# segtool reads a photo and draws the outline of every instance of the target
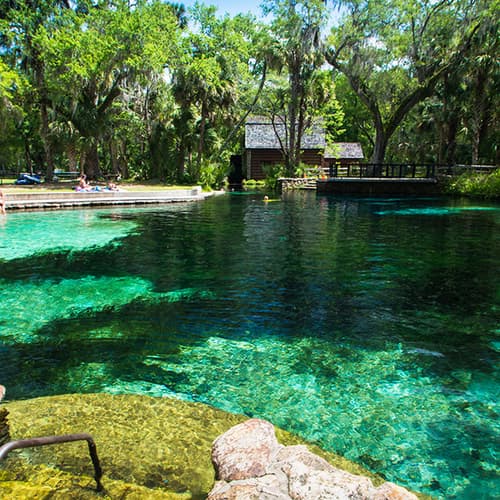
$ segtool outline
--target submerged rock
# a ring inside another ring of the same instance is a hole
[[[272,424],[263,420],[252,419],[237,425],[215,440],[212,450],[212,459],[216,472],[217,482],[208,496],[208,500],[293,500],[325,499],[416,500],[416,496],[403,488],[391,483],[384,483],[377,488],[368,477],[355,475],[332,466],[324,459],[312,453],[303,445],[285,446],[278,443]]]
[[[102,484],[107,492],[115,484],[134,485],[171,498],[203,498],[214,484],[214,473],[210,458],[211,444],[216,437],[245,418],[219,411],[205,405],[185,402],[168,398],[153,398],[145,396],[97,394],[74,394],[11,402],[7,404],[12,439],[86,432],[93,436],[103,471]],[[69,487],[64,480],[72,477],[72,495],[76,495],[85,477],[87,490],[94,490],[93,468],[85,442],[77,442],[53,446],[47,446],[11,452],[3,464],[4,476],[0,478],[0,499],[7,485],[3,481],[10,481],[9,487],[38,484],[54,484],[53,492]],[[51,466],[53,476],[65,479],[57,483],[46,480],[52,473],[47,469],[43,470],[44,480],[39,482],[40,466]],[[60,476],[59,471],[65,472],[67,476]]]
[[[102,481],[105,491],[97,496],[93,476],[93,469],[86,444],[82,442],[12,451],[0,466],[0,498],[33,499],[85,499],[89,498],[138,499],[204,499],[214,484],[215,477],[211,457],[212,444],[216,438],[235,426],[247,420],[246,416],[230,414],[202,404],[191,403],[169,398],[154,398],[146,396],[98,394],[72,394],[9,402],[1,405],[8,410],[11,439],[15,439],[80,432],[89,432],[94,439],[104,475]],[[273,459],[277,443],[275,432],[280,442],[286,445],[305,444],[300,438],[260,420],[252,420],[260,437],[251,441],[244,437],[235,450],[252,446],[255,453],[254,458],[244,456],[244,452],[234,461],[240,476],[250,469],[265,474],[258,461],[268,462]],[[375,483],[383,483],[381,479],[342,457],[310,445],[310,449],[338,467],[362,475],[369,475]],[[241,484],[240,492],[256,491],[253,485]],[[219,465],[222,471],[227,461]]]

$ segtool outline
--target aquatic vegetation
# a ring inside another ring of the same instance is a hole
[[[211,446],[214,439],[234,425],[243,421],[247,417],[227,413],[205,405],[166,398],[151,398],[143,396],[113,396],[104,394],[58,396],[7,403],[10,414],[11,434],[13,439],[88,431],[93,436],[104,473],[103,482],[105,490],[104,498],[164,498],[174,500],[204,498],[213,485],[214,471],[211,461]],[[0,495],[13,494],[16,499],[33,498],[35,494],[55,498],[77,498],[95,498],[92,466],[85,443],[78,442],[62,445],[34,448],[11,452],[0,472]],[[312,451],[317,452],[333,464],[359,474],[368,472],[344,459],[312,447]],[[302,440],[277,428],[277,438],[284,444],[305,444]],[[381,482],[380,478],[375,478],[375,482]]]
[[[427,350],[406,349],[401,345],[387,342],[382,350],[358,348],[342,343],[333,345],[329,342],[311,338],[302,338],[291,342],[271,337],[241,341],[211,337],[203,344],[182,348],[180,355],[158,359],[145,359],[144,364],[160,366],[165,372],[185,375],[171,390],[185,399],[206,402],[217,401],[218,407],[233,412],[270,419],[277,425],[294,431],[307,440],[381,472],[391,470],[390,480],[401,483],[410,479],[421,484],[450,480],[459,473],[449,461],[450,457],[457,460],[473,449],[481,449],[481,463],[468,471],[473,475],[480,468],[492,469],[495,463],[495,454],[490,439],[493,431],[487,433],[477,442],[479,435],[471,440],[467,433],[472,428],[485,430],[482,423],[489,412],[499,413],[498,400],[490,400],[488,407],[479,402],[485,395],[476,393],[491,390],[486,379],[474,374],[464,385],[436,377],[422,367],[440,362],[444,354]],[[453,379],[464,380],[466,373],[456,369]],[[469,410],[459,419],[454,418],[465,404]],[[436,446],[443,447],[441,456],[436,456]],[[460,487],[467,488],[468,480],[464,477]],[[452,442],[446,436],[451,432],[455,436]]]
[[[6,343],[32,342],[44,334],[39,330],[44,326],[56,320],[75,318],[87,314],[94,315],[100,311],[117,311],[123,306],[135,300],[152,302],[174,302],[182,300],[188,300],[193,297],[211,297],[210,292],[188,288],[159,293],[154,292],[152,283],[144,279],[131,277],[97,277],[90,275],[75,279],[38,280],[10,282],[0,278],[0,339]],[[114,332],[115,336],[121,334]]]
[[[422,215],[437,216],[459,214],[464,211],[500,211],[500,207],[482,206],[467,206],[463,207],[432,207],[412,208],[394,209],[375,212],[379,215]]]
[[[0,366],[9,397],[20,400],[44,395],[105,392],[116,395],[139,394],[206,404],[235,413],[264,418],[328,450],[336,452],[400,484],[439,497],[484,498],[498,486],[497,459],[492,445],[499,435],[498,348],[499,295],[498,270],[499,206],[441,199],[345,199],[292,192],[279,203],[265,205],[260,194],[222,197],[187,207],[102,212],[121,228],[121,222],[130,222],[135,229],[125,237],[79,250],[55,250],[0,262]]]

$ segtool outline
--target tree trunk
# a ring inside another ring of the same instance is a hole
[[[479,68],[476,74],[473,97],[474,101],[472,109],[473,109],[472,127],[472,164],[479,164],[479,158],[480,144],[487,133],[490,108],[490,104],[488,97],[487,87],[488,73],[488,67],[484,68]]]
[[[118,148],[120,151],[120,158],[119,162],[120,168],[120,173],[122,177],[122,178],[127,179],[130,177],[127,159],[127,150],[126,143],[122,142],[118,144]]]
[[[297,151],[300,150],[300,144],[298,149],[297,146],[297,135],[298,103],[300,95],[300,84],[298,72],[292,62],[290,73],[290,86],[291,90],[290,101],[288,108],[289,124],[289,138],[288,145],[289,161],[287,167],[287,175],[291,177],[295,176],[299,162]]]
[[[458,129],[458,117],[450,117],[447,124],[447,132],[446,151],[446,155],[445,159],[447,164],[450,165],[454,164],[456,160],[456,137]]]
[[[199,137],[198,148],[196,165],[196,169],[194,173],[194,181],[197,182],[200,176],[202,160],[204,148],[205,130],[207,118],[207,107],[205,102],[203,102],[201,116]]]
[[[304,92],[301,88],[301,93],[299,101],[299,106],[298,110],[299,110],[297,122],[297,129],[296,144],[295,155],[297,159],[297,165],[300,165],[301,159],[301,153],[302,139],[304,131],[306,125],[305,122],[306,106],[304,100]]]
[[[99,166],[99,160],[97,143],[93,141],[87,152],[85,160],[85,173],[89,180],[95,180],[100,177],[101,174]]]
[[[287,57],[288,73],[288,77],[290,88],[290,99],[288,107],[288,128],[288,142],[287,146],[288,152],[288,160],[286,164],[287,176],[292,177],[295,175],[298,164],[296,156],[296,133],[298,106],[298,102],[300,85],[300,68],[297,63],[297,54],[293,48]],[[288,8],[290,17],[294,16],[296,12],[296,6],[294,1],[289,1]]]
[[[460,104],[453,96],[457,94],[457,75],[447,72],[443,74],[443,86],[441,98],[443,105],[440,117],[437,121],[440,125],[439,144],[439,154],[438,163],[450,165],[454,164],[456,160],[456,138],[460,123],[461,117]]]
[[[184,137],[181,137],[178,153],[177,176],[177,180],[178,182],[182,182],[184,178],[185,174],[185,165],[186,147]]]
[[[438,164],[443,164],[445,163],[446,151],[446,141],[445,139],[446,135],[445,128],[446,124],[442,124],[438,125],[438,132],[439,136],[438,141],[438,156],[437,160]]]
[[[48,113],[46,103],[42,102],[46,99],[42,99],[40,106],[41,124],[41,128],[40,133],[44,145],[44,149],[46,165],[46,171],[45,178],[50,181],[53,177],[54,171],[54,162],[53,158],[52,147],[50,143],[49,134],[49,126]]]
[[[118,155],[118,148],[116,142],[110,139],[109,144],[109,150],[111,166],[112,166],[112,171],[115,176],[120,175],[121,171],[120,166],[120,161]]]
[[[74,142],[69,142],[67,146],[66,147],[66,154],[68,161],[68,168],[70,171],[74,171],[78,170],[77,150]]]
[[[26,165],[31,174],[33,173],[33,164],[31,156],[29,141],[26,138],[24,142],[25,148],[24,147],[25,155],[25,159]]]
[[[52,147],[49,135],[49,128],[48,105],[49,101],[45,85],[44,62],[39,58],[39,54],[35,51],[33,54],[34,61],[33,66],[34,66],[36,86],[39,97],[40,107],[40,135],[43,143],[46,166],[45,178],[50,181],[52,180],[54,171],[54,164]]]
[[[380,164],[384,162],[386,150],[389,138],[385,132],[384,128],[378,123],[376,129],[375,143],[373,152],[371,160],[371,163],[376,164]]]

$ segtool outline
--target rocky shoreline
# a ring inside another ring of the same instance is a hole
[[[233,427],[215,440],[212,451],[212,459],[216,472],[217,481],[206,500],[305,500],[320,499],[417,500],[416,496],[400,486],[386,482],[376,488],[369,478],[352,474],[332,466],[325,460],[311,452],[303,445],[284,446],[278,443],[272,423],[258,419],[251,419]]]
[[[80,432],[89,432],[95,441],[104,474],[102,481],[105,493],[96,493],[89,457],[82,446],[44,446],[11,453],[0,468],[0,498],[92,499],[97,497],[131,499],[139,498],[181,500],[205,498],[212,500],[282,500],[348,499],[416,499],[413,494],[376,476],[339,456],[324,451],[265,421],[227,413],[202,404],[167,398],[99,393],[95,394],[72,394],[1,403],[1,408],[9,411],[10,440]]]

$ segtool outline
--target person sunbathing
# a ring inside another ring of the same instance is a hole
[[[79,184],[74,189],[78,192],[98,192],[102,190],[97,186],[91,186],[87,181],[86,175],[82,174],[79,179]]]
[[[82,174],[79,179],[79,182],[75,189],[77,190],[75,191],[89,191],[90,189],[90,185],[87,181],[86,175],[84,174]]]

